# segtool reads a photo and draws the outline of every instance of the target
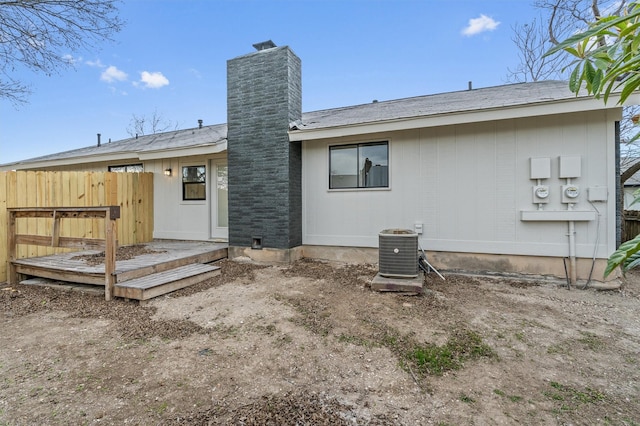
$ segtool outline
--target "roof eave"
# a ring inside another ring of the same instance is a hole
[[[63,158],[51,160],[32,161],[19,162],[7,164],[0,166],[0,171],[27,169],[37,169],[66,166],[82,164],[89,164],[127,160],[132,161],[146,161],[158,159],[174,158],[203,155],[209,155],[225,151],[227,147],[226,139],[212,144],[206,144],[185,148],[163,149],[148,151],[133,151],[103,154],[94,154],[83,156]]]
[[[151,151],[146,151],[138,153],[138,158],[143,161],[151,160],[172,158],[214,154],[226,151],[227,147],[227,141],[226,140],[219,141],[213,144],[206,144],[185,148],[162,149]]]
[[[405,130],[500,120],[578,112],[606,109],[619,109],[623,107],[618,104],[619,96],[612,95],[606,105],[601,99],[595,99],[591,97],[580,97],[537,103],[457,112],[396,119],[312,129],[305,129],[289,130],[289,141],[315,140]],[[640,104],[640,95],[635,94],[630,96],[625,105]]]
[[[135,152],[122,152],[105,155],[103,154],[99,156],[94,155],[86,156],[63,158],[52,160],[30,161],[11,163],[0,166],[0,171],[17,170],[30,170],[55,167],[83,164],[127,160],[138,160],[137,156]]]

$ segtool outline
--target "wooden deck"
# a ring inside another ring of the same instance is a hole
[[[219,243],[192,241],[157,240],[143,245],[155,253],[141,254],[132,259],[116,260],[114,296],[140,300],[146,300],[202,281],[220,273],[219,267],[208,264],[227,257],[228,245]],[[59,281],[100,286],[105,287],[105,264],[91,265],[81,256],[101,253],[95,249],[77,252],[47,256],[19,259],[12,261],[18,274],[49,279]]]

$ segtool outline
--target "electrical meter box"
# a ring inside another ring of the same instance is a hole
[[[592,187],[588,187],[588,200],[593,202],[594,201],[607,201],[608,195],[607,187],[603,186],[596,186]]]
[[[564,185],[561,187],[562,193],[562,203],[573,204],[578,203],[578,198],[580,194],[580,188],[576,185]]]
[[[530,158],[530,179],[546,179],[550,178],[551,172],[550,162],[550,158]]]
[[[544,204],[549,203],[549,187],[546,185],[534,185],[533,188],[533,203],[538,204]]]
[[[561,156],[559,160],[559,178],[577,178],[581,176],[581,156]]]

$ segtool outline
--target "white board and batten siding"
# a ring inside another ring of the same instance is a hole
[[[211,216],[217,209],[215,194],[212,190],[216,184],[215,168],[217,164],[226,163],[226,153],[206,156],[174,158],[144,162],[145,171],[154,172],[154,184],[157,189],[154,198],[155,223],[154,238],[205,241],[217,236],[212,234],[211,223]],[[183,166],[206,166],[206,200],[183,200],[181,171]],[[163,171],[170,168],[172,172],[172,176],[166,176]],[[227,237],[223,235],[217,235],[222,239]]]
[[[530,158],[549,157],[551,164],[551,177],[542,182],[550,187],[550,201],[544,210],[567,210],[567,205],[561,203],[561,187],[567,180],[559,178],[559,156],[581,156],[581,177],[573,180],[583,190],[574,209],[600,211],[599,239],[597,220],[576,222],[577,257],[591,257],[598,239],[597,257],[605,257],[615,249],[615,221],[607,219],[615,216],[614,194],[615,140],[614,122],[619,118],[619,110],[595,111],[502,120],[382,133],[364,136],[303,141],[303,244],[356,247],[378,247],[378,232],[390,228],[413,229],[416,222],[424,224],[420,240],[423,248],[436,251],[544,256],[568,256],[567,222],[530,222],[521,220],[521,211],[539,209],[532,201],[532,188],[537,181],[530,179]],[[389,140],[389,189],[329,190],[329,145]],[[587,201],[587,187],[607,187],[608,201],[591,204]]]

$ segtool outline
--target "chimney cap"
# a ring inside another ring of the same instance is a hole
[[[258,43],[251,45],[258,51],[260,51],[276,47],[275,43],[271,40],[269,40]]]

